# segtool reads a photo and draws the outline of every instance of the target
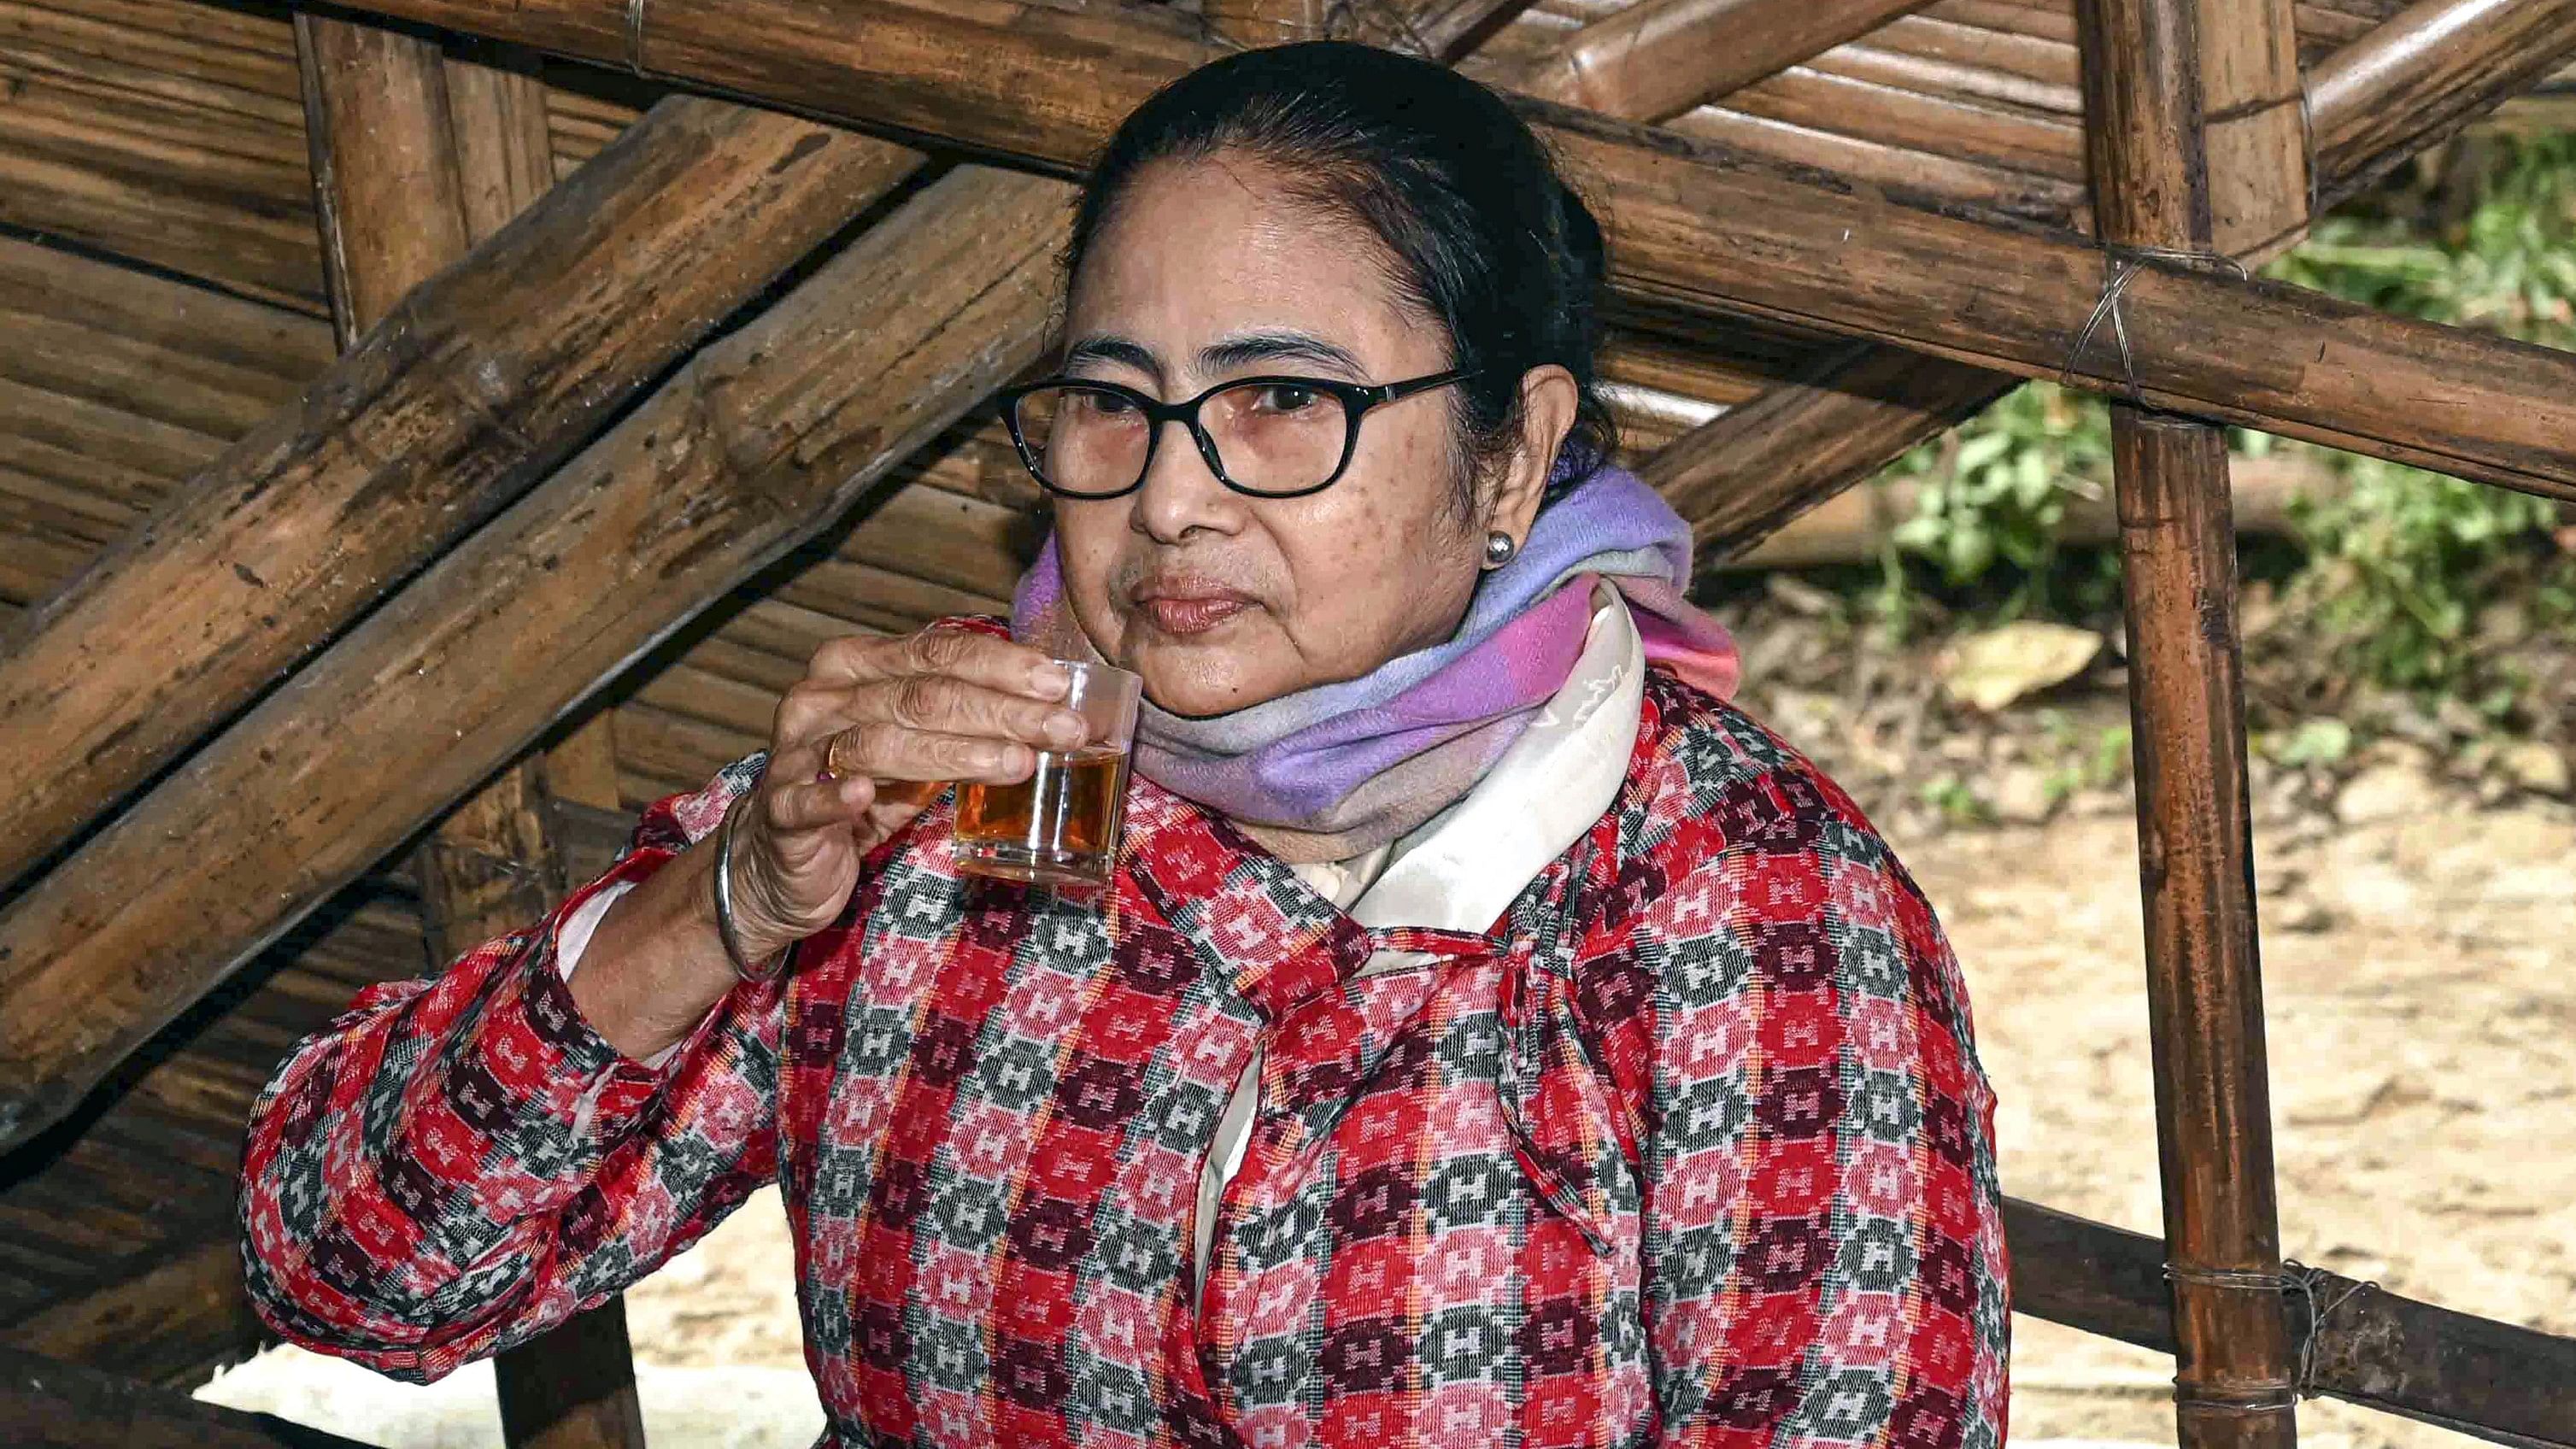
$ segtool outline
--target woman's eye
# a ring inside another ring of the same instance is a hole
[[[1081,393],[1082,404],[1093,413],[1108,416],[1118,416],[1134,410],[1132,400],[1113,393]]]
[[[1314,389],[1288,384],[1272,384],[1264,387],[1260,398],[1265,410],[1287,413],[1302,411],[1315,403],[1318,395]]]

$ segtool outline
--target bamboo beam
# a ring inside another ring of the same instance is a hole
[[[1885,348],[1867,348],[1746,408],[1731,411],[1672,444],[1647,470],[1670,492],[1704,544],[1724,556],[1750,548],[1768,531],[1972,415],[2019,384],[2020,378]],[[2324,203],[2347,195],[2480,110],[2525,87],[2576,50],[2576,4],[2569,0],[2428,0],[2315,68],[2307,84],[2319,151],[2314,163]],[[2338,147],[2330,138],[2365,124],[2385,128],[2386,140]],[[2483,36],[2482,43],[2450,49],[2425,45],[2426,35],[2467,31]],[[2284,235],[2239,258],[2256,263],[2291,239]],[[2464,111],[2453,111],[2455,96],[2473,90],[2478,99]],[[2437,85],[2416,82],[2436,63],[2443,70]],[[2549,14],[2558,17],[2552,27],[2521,29]]]
[[[850,507],[875,481],[1039,353],[1070,207],[1067,187],[1044,179],[969,167],[926,189],[749,326],[701,353],[671,384],[561,472],[438,562],[0,913],[0,1147],[55,1118],[152,1030],[519,751],[637,655]]]
[[[15,806],[0,823],[0,882],[12,879],[269,684],[393,584],[524,491],[648,378],[918,164],[914,153],[777,115],[695,99],[673,99],[557,189],[529,216],[412,295],[289,408],[239,442],[128,537],[0,636],[0,787]]]
[[[2284,1293],[2274,1305],[2287,1335],[2314,1341],[2311,1386],[2315,1392],[2523,1449],[2576,1449],[2576,1340],[2441,1308],[2335,1274],[2318,1273],[2309,1291]],[[2163,1270],[2164,1245],[2156,1239],[2007,1197],[2003,1216],[2012,1259],[2012,1298],[2015,1311],[2166,1354],[2177,1348],[2172,1300]]]
[[[1916,517],[1925,491],[1941,485],[1932,477],[1884,477],[1844,491],[1770,533],[1749,550],[1703,565],[1731,572],[1756,572],[1835,565],[1874,564],[1887,557],[1902,526]],[[2343,477],[2308,457],[2251,459],[2234,457],[2230,463],[2233,524],[2238,538],[2292,536],[2296,507],[2346,494]],[[2063,546],[2116,545],[2121,535],[2114,501],[2106,491],[2099,496],[2069,496],[2053,533]]]
[[[1491,77],[1496,83],[1532,96],[1622,117],[1661,120],[1683,113],[1704,100],[1746,86],[1863,35],[1923,5],[1927,0],[1641,0],[1583,28],[1567,45]]]
[[[2256,926],[2237,589],[2224,428],[2120,402],[2111,407],[2116,498],[2121,527],[2149,998],[2166,1254],[2175,1308],[2177,1428],[2182,1449],[2293,1449],[2298,1389],[2278,1302],[2281,1265]],[[2296,85],[2293,20],[2287,0],[2078,0],[2097,231],[2108,241],[2214,255],[2221,166],[2243,162],[2268,175],[2265,159],[2215,152],[2207,122],[2224,86],[2269,95]]]
[[[295,18],[323,252],[337,335],[346,350],[407,293],[497,233],[553,184],[545,88],[532,68],[448,58],[434,41],[300,12]],[[514,761],[439,822],[414,857],[428,954],[433,968],[542,915],[566,887],[566,867],[547,824],[548,755]],[[642,1449],[646,1442],[621,1298],[612,1300],[495,1359],[504,1440],[513,1449]],[[610,716],[603,712],[564,750],[566,773],[607,778],[606,806],[615,807],[613,759],[573,758],[599,755]]]
[[[2322,199],[2329,204],[2367,185],[2393,166],[2508,97],[2534,86],[2576,49],[2576,0],[2422,0],[2316,66],[2306,80],[2320,175],[2334,178]]]
[[[1747,314],[1885,342],[2026,377],[2066,376],[2084,389],[2125,394],[2132,380],[2103,326],[2070,370],[2069,357],[2102,295],[2113,259],[2081,237],[1906,204],[1902,198],[1590,114],[1527,102],[1552,144],[1616,220],[1614,284],[1628,300],[1697,315]],[[2576,355],[2397,317],[2292,288],[2149,262],[2129,275],[2120,297],[2139,401],[2556,497],[2576,497]],[[926,132],[1049,169],[1078,166],[1145,93],[1213,53],[1115,12],[1026,10],[1011,27],[868,0],[656,0],[643,50],[648,68],[871,127]],[[627,7],[604,0],[545,0],[503,8],[487,0],[375,0],[370,10],[598,58],[625,57]]]
[[[1200,9],[1213,33],[1246,48],[1319,37],[1347,39],[1411,52],[1447,62],[1458,59],[1530,7],[1530,0],[1360,0],[1205,0]]]
[[[367,1449],[356,1441],[260,1415],[197,1402],[182,1393],[0,1347],[0,1440],[17,1449],[83,1449],[112,1444],[124,1449]]]
[[[228,1240],[179,1249],[142,1270],[45,1305],[42,1309],[0,1329],[0,1348],[93,1365],[115,1358],[140,1340],[183,1336],[247,1346],[257,1342],[261,1329],[243,1290],[238,1246]]]

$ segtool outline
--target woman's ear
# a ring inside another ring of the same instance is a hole
[[[1571,373],[1561,365],[1549,364],[1530,369],[1521,379],[1521,437],[1515,453],[1487,504],[1480,531],[1502,531],[1517,545],[1525,543],[1538,512],[1556,455],[1577,416],[1580,391]]]

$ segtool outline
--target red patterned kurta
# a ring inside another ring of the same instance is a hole
[[[842,922],[806,941],[783,985],[739,987],[659,1069],[622,1059],[577,1015],[554,964],[556,925],[607,881],[642,878],[713,827],[762,759],[649,809],[619,864],[536,926],[477,948],[432,980],[377,987],[290,1057],[255,1110],[244,1172],[245,1263],[261,1315],[286,1338],[420,1380],[522,1341],[653,1270],[764,1183],[780,1183],[796,1242],[807,1353],[836,1445],[1707,1445],[1998,1449],[2004,1430],[2007,1313],[1989,1088],[1974,1058],[1962,980],[1925,900],[1846,796],[1758,724],[1657,672],[1618,802],[1483,934],[1362,928],[1218,819],[1139,781],[1114,889],[1096,906],[957,876],[944,803],[875,855]],[[1203,1297],[1190,1291],[1191,1214],[1217,1115],[1257,1043],[1265,1047],[1249,1151],[1225,1190]],[[1356,974],[1377,949],[1427,953],[1418,965]]]

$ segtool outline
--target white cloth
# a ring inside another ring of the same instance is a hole
[[[1587,645],[1559,691],[1525,732],[1465,796],[1398,842],[1344,861],[1293,867],[1307,886],[1368,927],[1416,926],[1458,931],[1484,931],[1547,864],[1571,847],[1613,803],[1626,776],[1642,711],[1645,665],[1640,637],[1616,589],[1597,586]],[[1220,1200],[1246,1154],[1261,1059],[1256,1051],[1223,1110],[1203,1173],[1195,1219],[1193,1273],[1202,1286]],[[558,965],[568,980],[602,915],[632,884],[622,882],[601,891],[564,920],[558,936]],[[1405,953],[1381,952],[1362,967],[1363,976],[1410,963]],[[657,1067],[675,1046],[644,1064]]]

